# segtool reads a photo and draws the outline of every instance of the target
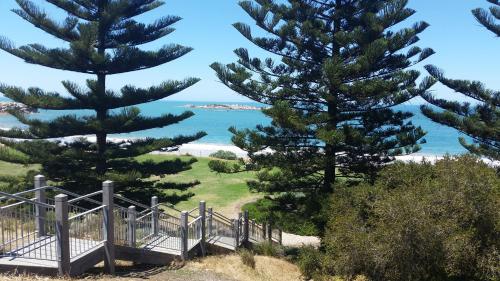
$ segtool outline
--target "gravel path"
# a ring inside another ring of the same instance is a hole
[[[284,246],[300,247],[307,246],[319,247],[320,245],[320,241],[319,237],[311,236],[302,236],[283,232],[282,237],[282,242]]]

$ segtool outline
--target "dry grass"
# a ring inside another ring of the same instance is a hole
[[[256,264],[255,270],[243,264],[239,255],[235,254],[226,256],[213,256],[190,262],[182,268],[154,267],[135,268],[133,267],[129,268],[132,264],[125,262],[121,262],[117,263],[117,272],[118,276],[114,277],[97,274],[88,274],[79,279],[84,280],[89,279],[101,281],[138,281],[146,279],[150,280],[167,281],[302,281],[301,274],[296,266],[285,261],[270,257],[258,256],[255,257]],[[47,281],[52,280],[63,281],[78,280],[78,279],[61,278],[27,275],[0,275],[0,281]],[[96,272],[101,272],[101,270],[96,270]]]
[[[239,281],[302,281],[303,279],[299,270],[296,266],[286,261],[274,258],[262,256],[256,256],[255,258],[256,264],[254,269],[244,265],[238,255],[231,255],[227,256],[213,256],[197,261],[191,262],[186,266],[191,269],[214,271],[217,273],[222,274]]]

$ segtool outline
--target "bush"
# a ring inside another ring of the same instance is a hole
[[[327,204],[327,200],[313,196],[306,196],[299,197],[288,194],[277,195],[272,198],[267,197],[244,205],[241,209],[249,211],[251,218],[260,223],[272,221],[274,226],[281,229],[286,232],[306,236],[316,236],[320,235],[326,224],[325,217],[322,213],[323,206]]]
[[[276,257],[284,257],[284,248],[281,246],[279,246],[268,241],[264,241],[254,246],[253,250],[254,250],[256,254],[265,256]]]
[[[313,247],[305,247],[300,249],[297,264],[303,275],[308,281],[313,278],[317,275],[319,270],[321,270],[321,253]]]
[[[235,160],[237,159],[237,155],[233,152],[229,151],[220,150],[218,151],[213,153],[209,155],[209,157],[226,160]]]
[[[254,254],[250,251],[246,249],[242,249],[238,251],[238,253],[240,256],[242,263],[247,266],[253,269],[255,269],[255,264],[256,264],[254,256]]]
[[[422,280],[470,280],[485,281],[500,280],[500,235],[500,181],[496,171],[472,156],[463,156],[455,159],[448,157],[434,164],[397,163],[384,169],[373,187],[366,184],[354,187],[338,187],[332,197],[328,226],[323,240],[328,264],[323,264],[323,271],[333,272],[341,276],[367,275],[371,280],[403,281]],[[305,263],[311,259],[306,257]]]

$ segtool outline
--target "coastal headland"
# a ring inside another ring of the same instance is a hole
[[[29,107],[23,104],[14,102],[0,102],[0,114],[7,114],[9,110],[17,110],[27,114],[34,113],[38,112],[37,111],[36,109],[32,108]]]

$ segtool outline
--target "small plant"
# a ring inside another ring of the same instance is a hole
[[[320,268],[321,260],[321,253],[316,249],[312,247],[305,247],[300,249],[297,264],[300,270],[304,276],[307,280],[312,279]]]
[[[209,155],[210,157],[219,159],[228,160],[235,160],[237,159],[237,155],[233,152],[229,151],[220,150],[218,151],[213,153]]]
[[[256,264],[255,260],[254,253],[249,250],[245,249],[242,249],[238,251],[238,253],[239,255],[243,264],[253,269],[255,269],[255,264]]]
[[[280,246],[278,246],[270,242],[266,241],[260,243],[253,247],[256,254],[267,256],[276,257],[283,257],[284,255],[284,249]]]

